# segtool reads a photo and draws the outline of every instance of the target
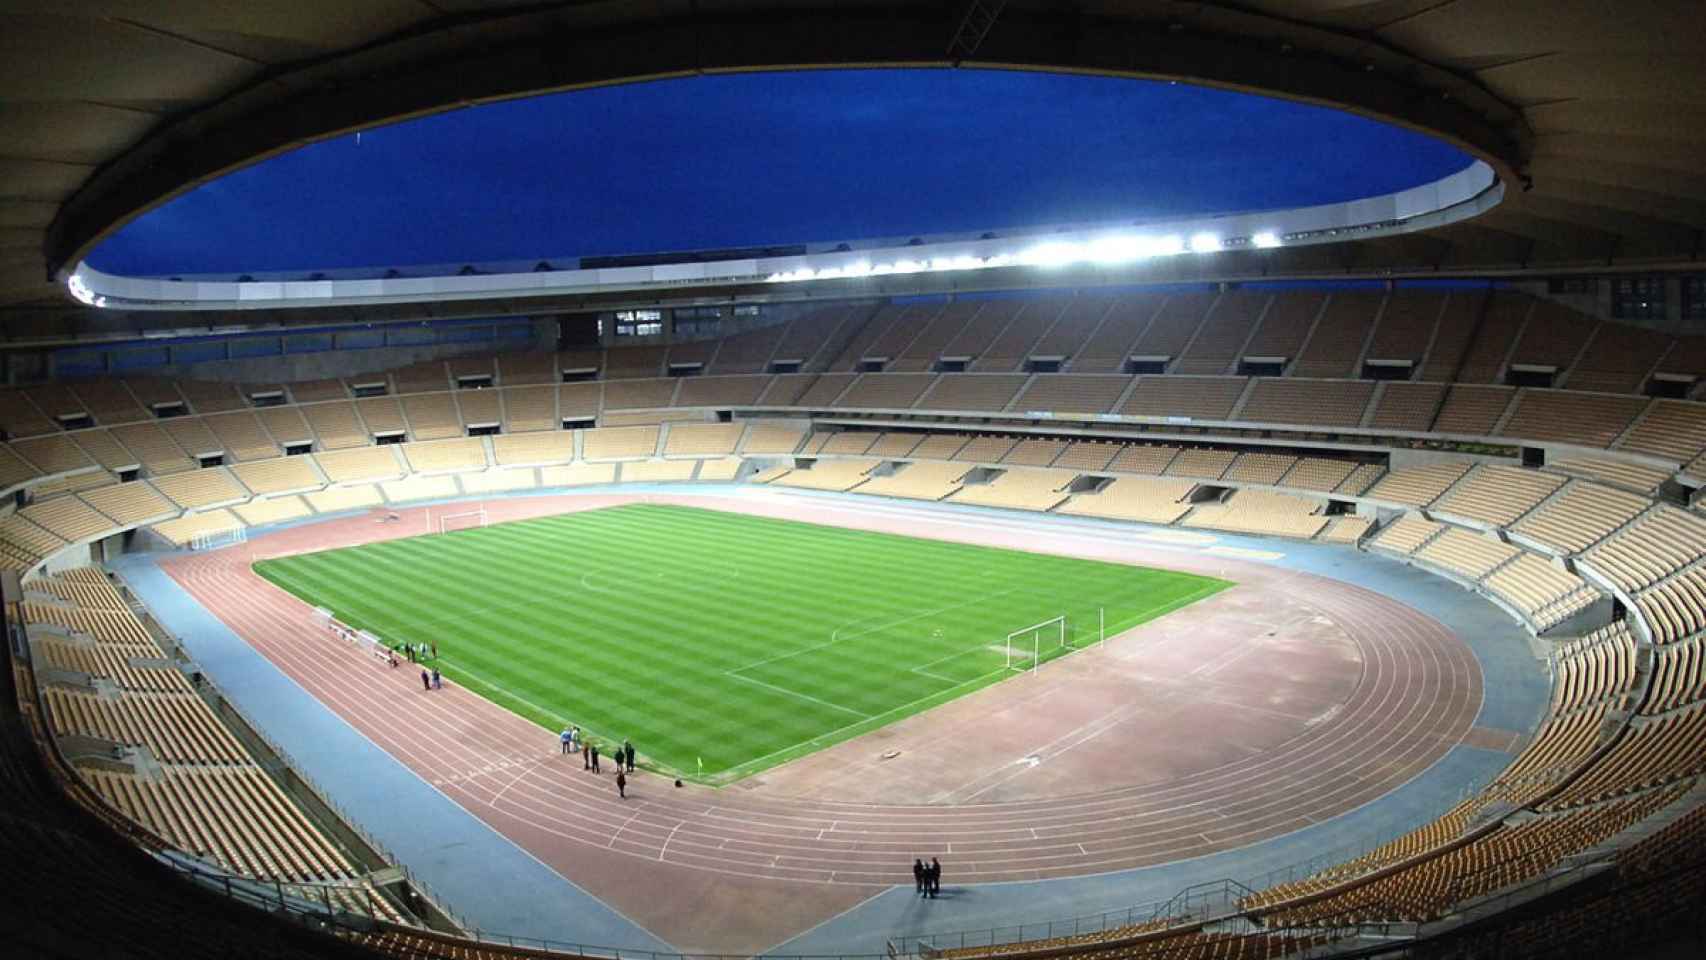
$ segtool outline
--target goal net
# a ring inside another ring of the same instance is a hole
[[[209,550],[246,542],[247,538],[247,527],[235,527],[227,529],[207,532],[195,535],[192,539],[190,545],[192,550]]]
[[[437,519],[437,532],[446,533],[455,530],[469,529],[487,526],[487,514],[484,508],[478,510],[454,513],[442,514]]]
[[[1067,616],[1060,615],[1009,633],[1006,638],[1006,668],[1010,671],[1035,673],[1043,660],[1055,655],[1067,647]]]

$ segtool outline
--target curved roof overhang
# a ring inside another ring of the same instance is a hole
[[[0,161],[17,186],[0,202],[0,300],[38,300],[107,234],[134,217],[225,172],[304,144],[372,125],[491,100],[630,80],[737,70],[872,66],[1044,69],[1187,81],[1337,107],[1441,137],[1483,161],[1506,189],[1503,204],[1479,218],[1393,236],[1274,252],[1263,269],[1268,276],[1336,270],[1458,271],[1670,267],[1698,262],[1706,216],[1706,169],[1696,96],[1706,70],[1706,34],[1684,9],[1556,4],[1541,17],[1503,0],[1248,0],[1244,2],[985,0],[669,0],[472,5],[390,0],[352,6],[337,0],[300,0],[287,6],[128,4],[125,17],[69,12],[0,13],[14,69],[0,71],[0,129],[18,154]]]
[[[117,226],[175,196],[256,160],[366,126],[492,100],[595,85],[721,71],[886,65],[1066,70],[1155,79],[1176,79],[1339,107],[1442,137],[1487,163],[1502,180],[1510,180],[1527,147],[1516,111],[1447,72],[1374,44],[1255,14],[1198,7],[1181,21],[1176,4],[1119,4],[1105,9],[1010,2],[975,45],[962,35],[963,57],[953,56],[959,25],[940,3],[762,3],[554,4],[506,14],[450,19],[256,82],[164,126],[95,173],[60,209],[46,232],[48,267],[61,274]]]
[[[1173,279],[1202,279],[1218,265],[1175,263],[1243,253],[1262,258],[1305,246],[1341,243],[1347,238],[1394,237],[1468,219],[1497,204],[1505,190],[1487,164],[1477,161],[1458,173],[1399,192],[1340,203],[1201,218],[1041,228],[1019,232],[809,245],[804,253],[783,256],[715,258],[645,265],[542,270],[530,263],[447,266],[412,272],[332,271],[311,279],[262,275],[246,278],[134,278],[105,274],[83,262],[66,281],[76,299],[101,308],[132,310],[256,310],[326,306],[352,307],[461,300],[509,300],[623,294],[677,298],[765,286],[800,287],[814,296],[850,297],[923,291],[919,275],[944,274],[971,286],[1036,284],[1050,274],[1076,270],[1079,283],[1126,283]]]

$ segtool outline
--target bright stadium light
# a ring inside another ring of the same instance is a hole
[[[1084,250],[1081,245],[1063,242],[1047,242],[1030,247],[1020,253],[1018,260],[1027,265],[1049,268],[1064,266],[1084,258]]]
[[[1146,254],[1145,247],[1140,237],[1128,235],[1113,235],[1092,240],[1088,245],[1088,257],[1091,261],[1102,264],[1119,264],[1132,262],[1143,258]]]
[[[1152,238],[1147,243],[1152,255],[1165,256],[1180,254],[1185,250],[1183,238],[1176,234],[1171,234]]]
[[[1272,248],[1280,246],[1281,242],[1278,234],[1272,231],[1264,231],[1256,233],[1252,237],[1252,244],[1258,248]]]
[[[1218,251],[1221,247],[1221,239],[1216,233],[1202,232],[1190,236],[1190,250],[1199,253],[1204,253]]]
[[[88,286],[80,274],[72,273],[67,280],[67,289],[74,298],[85,305],[97,305],[98,298]]]

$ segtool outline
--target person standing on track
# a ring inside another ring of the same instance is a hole
[[[618,788],[619,798],[625,799],[625,788],[627,780],[625,774],[619,766],[616,778],[616,784]]]
[[[562,755],[567,755],[571,753],[572,735],[570,728],[565,727],[560,735],[560,743]]]
[[[432,689],[442,689],[442,679],[439,671],[436,667],[431,671]]]
[[[634,772],[635,768],[635,757],[636,753],[631,741],[625,741],[622,750],[622,758],[625,762],[627,772]]]
[[[915,888],[920,897],[924,897],[926,890],[926,869],[921,858],[916,858],[912,870],[915,881]]]
[[[929,867],[927,868],[929,897],[933,899],[937,897],[940,889],[941,867],[938,859],[933,857]]]
[[[589,745],[591,766],[592,771],[596,774],[601,772],[599,763],[600,755],[597,743]]]
[[[590,742],[582,745],[583,765],[583,769],[590,771],[592,768],[592,747]]]
[[[431,688],[430,681],[430,677],[427,671],[423,669],[421,672],[421,678],[423,685],[423,689],[430,692]]]

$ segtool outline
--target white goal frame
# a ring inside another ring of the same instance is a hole
[[[247,542],[247,527],[239,526],[193,535],[190,544],[191,549],[197,551],[222,548],[228,546]]]
[[[434,532],[442,534],[448,532],[447,524],[451,521],[472,517],[477,519],[476,527],[485,527],[488,523],[487,511],[483,507],[475,510],[440,514],[437,518],[437,524]],[[468,527],[462,527],[461,529],[468,529]]]
[[[1050,627],[1054,627],[1058,647],[1063,648],[1067,647],[1067,616],[1063,614],[1008,633],[1006,637],[1005,648],[1006,660],[1005,669],[1009,671],[1015,670],[1015,641],[1019,641],[1016,648],[1023,652],[1025,638],[1029,637],[1031,649],[1029,671],[1035,676],[1040,666],[1041,635]],[[1024,673],[1025,666],[1019,666],[1018,670]]]

